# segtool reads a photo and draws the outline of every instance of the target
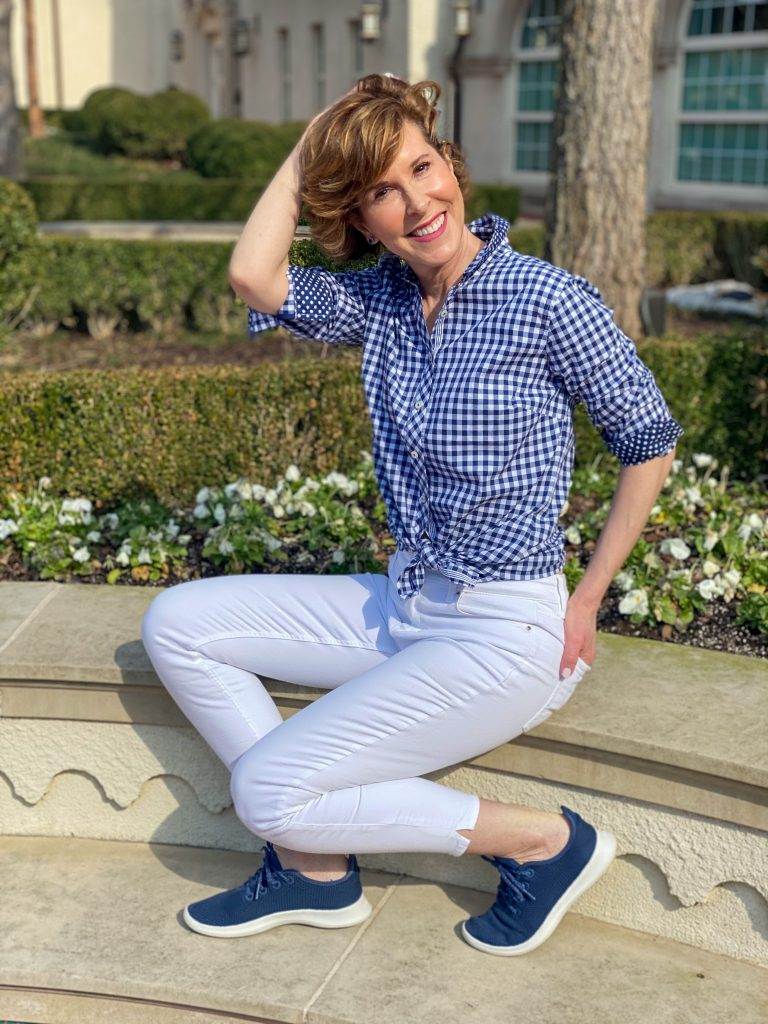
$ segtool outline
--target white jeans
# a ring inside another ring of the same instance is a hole
[[[142,620],[142,640],[159,678],[187,718],[231,771],[230,786],[236,815],[253,833],[293,850],[328,853],[423,851],[462,855],[471,841],[456,831],[475,827],[480,805],[478,797],[420,777],[477,756],[536,726],[566,702],[589,666],[580,659],[571,677],[559,680],[567,590],[564,573],[529,581],[496,581],[465,590],[431,569],[420,592],[403,601],[394,582],[414,553],[401,549],[390,557],[388,574],[239,574],[189,581],[163,590],[152,602]],[[284,721],[258,675],[329,690]]]

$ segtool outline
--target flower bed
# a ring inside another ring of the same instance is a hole
[[[205,486],[197,492],[194,508],[167,507],[154,500],[133,500],[111,509],[84,497],[57,497],[49,493],[49,477],[24,494],[12,489],[0,500],[0,578],[161,586],[212,575],[247,572],[383,572],[393,547],[369,452],[363,452],[357,469],[349,475],[331,471],[321,479],[306,476],[292,463],[272,489],[242,478],[222,486]],[[728,481],[729,469],[705,453],[696,453],[688,466],[676,459],[643,532],[606,595],[599,624],[615,630],[681,641],[701,623],[728,610],[728,621],[752,642],[751,653],[768,655],[768,522],[765,491],[754,485]],[[615,471],[599,471],[600,461],[574,471],[570,497],[561,514],[567,544],[565,571],[571,590],[582,576],[609,511],[615,484]]]

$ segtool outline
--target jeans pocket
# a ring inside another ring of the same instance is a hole
[[[529,732],[550,717],[553,711],[559,710],[566,704],[573,694],[577,686],[587,671],[591,670],[592,666],[579,657],[570,676],[559,680],[546,703],[538,712],[523,725],[522,732]]]

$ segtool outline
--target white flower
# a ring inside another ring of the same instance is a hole
[[[643,563],[648,567],[658,569],[663,566],[663,562],[655,552],[649,551],[643,558]]]
[[[211,495],[211,489],[207,487],[202,487],[197,493],[195,500],[196,504],[201,504],[208,501]]]
[[[278,495],[276,489],[269,489],[264,492],[263,499],[266,504],[273,505],[278,499]]]
[[[702,566],[702,570],[705,576],[709,577],[713,577],[719,572],[721,567],[717,561],[706,558]]]
[[[112,530],[116,529],[119,522],[119,518],[118,514],[113,512],[107,513],[103,516],[103,519],[109,529]]]
[[[191,534],[181,534],[176,539],[178,544],[182,546],[188,544],[191,539]]]
[[[125,566],[129,565],[130,561],[129,554],[127,550],[120,550],[118,554],[115,557],[115,561],[121,565]]]
[[[667,574],[667,579],[681,579],[690,584],[692,580],[692,571],[690,567],[685,567],[687,568],[673,569],[669,570]]]
[[[285,473],[285,479],[291,482],[295,482],[299,480],[301,476],[300,470],[295,464],[291,464],[288,468]]]
[[[718,531],[709,529],[705,530],[704,545],[706,551],[710,551],[717,543],[719,539],[719,535]]]
[[[178,534],[181,526],[172,519],[166,523],[165,528],[166,534],[169,539],[175,538]]]
[[[581,543],[581,533],[575,525],[571,524],[564,532],[566,538],[571,544],[578,545]]]
[[[740,572],[737,569],[733,568],[724,572],[723,576],[729,586],[735,588],[741,582],[742,576]]]
[[[300,514],[311,518],[316,514],[317,510],[315,505],[308,501],[301,501],[298,506]]]
[[[763,521],[757,513],[752,513],[744,519],[737,532],[739,537],[745,541],[749,539],[752,533],[760,534],[763,529]]]
[[[615,575],[613,581],[622,591],[626,592],[632,588],[634,581],[633,573],[626,571],[621,571]]]
[[[319,481],[312,477],[307,477],[303,485],[302,486],[308,491],[315,492],[321,489],[321,485]]]
[[[199,504],[194,507],[193,516],[198,519],[202,519],[207,517],[209,515],[209,511],[206,505],[202,504]]]
[[[710,601],[719,596],[721,588],[720,588],[715,580],[711,579],[706,579],[701,581],[696,585],[696,589],[701,596]]]
[[[230,554],[234,551],[234,547],[230,541],[225,538],[220,541],[218,546],[219,552],[223,555]]]
[[[157,530],[150,530],[147,535],[149,540],[150,540],[154,543],[159,543],[162,539],[162,532]]]
[[[278,503],[275,503],[272,508],[273,515],[277,518],[283,518],[285,515],[285,511],[282,505]]]
[[[692,456],[692,460],[696,466],[700,468],[712,465],[715,461],[711,455],[704,453],[694,453]]]
[[[648,613],[649,608],[647,594],[643,589],[632,589],[621,600],[619,604],[618,609],[621,614],[629,615],[639,613],[644,615]]]
[[[266,492],[266,488],[259,484],[253,484],[251,487],[251,499],[257,501],[264,500]]]
[[[254,487],[251,483],[244,479],[239,479],[236,484],[236,490],[241,499],[247,501],[253,500],[254,494]]]
[[[222,525],[226,519],[226,511],[222,503],[218,502],[213,510],[213,515],[217,522]]]
[[[97,530],[93,530],[88,532],[85,539],[94,543],[98,543],[101,539],[101,532]]]
[[[3,540],[13,532],[18,532],[18,524],[13,519],[7,518],[9,519],[0,519],[0,540]]]
[[[50,477],[44,476],[39,479],[38,486],[41,489],[46,489],[50,487],[52,482]]]
[[[86,498],[76,498],[72,499],[66,498],[62,501],[61,511],[66,512],[89,512],[92,508],[92,504],[90,500]]]
[[[74,551],[72,556],[75,561],[82,563],[87,562],[90,558],[90,554],[88,548],[82,547]]]
[[[682,467],[683,463],[681,459],[675,458],[671,465],[671,474],[675,474],[679,473]]]
[[[661,506],[658,504],[654,504],[650,511],[650,515],[658,515],[661,511]]]
[[[264,532],[264,544],[268,551],[273,551],[283,546],[282,541],[279,539],[268,533]]]
[[[680,538],[665,538],[658,547],[662,554],[670,554],[675,558],[681,561],[690,556],[691,550],[685,542]]]
[[[345,554],[343,549],[337,548],[333,553],[331,557],[331,561],[336,564],[339,564],[343,562],[345,558]]]
[[[149,550],[145,547],[140,549],[137,556],[137,560],[139,564],[151,564],[152,560]]]
[[[684,489],[689,502],[695,505],[699,505],[703,504],[700,490],[698,486],[695,486]]]

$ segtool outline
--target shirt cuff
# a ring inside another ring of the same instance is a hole
[[[271,314],[260,312],[248,306],[247,320],[249,337],[267,329],[280,327],[282,322],[285,318],[293,319],[296,314],[295,291],[291,271],[303,268],[296,268],[289,264],[286,268],[286,274],[289,285],[288,292],[283,304],[276,314]]]
[[[685,431],[675,419],[671,418],[664,421],[652,424],[636,432],[618,437],[604,436],[606,444],[624,466],[635,465],[666,454],[674,448],[677,440]]]

